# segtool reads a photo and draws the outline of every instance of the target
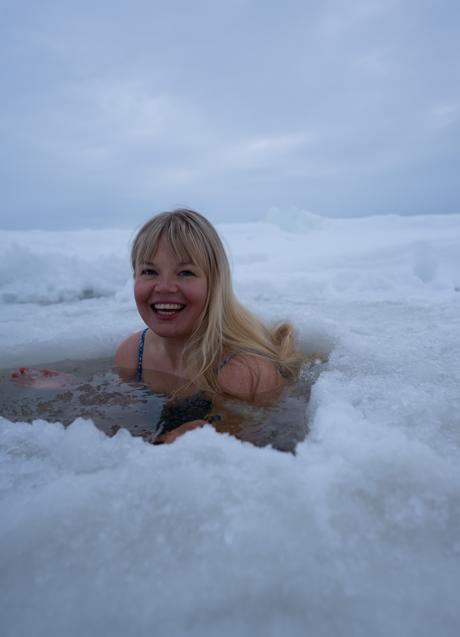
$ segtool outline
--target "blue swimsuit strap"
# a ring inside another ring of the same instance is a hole
[[[142,382],[142,378],[143,364],[142,366],[145,337],[145,336],[149,328],[145,328],[142,333],[139,340],[137,352],[137,363],[136,382]]]
[[[219,363],[218,370],[219,371],[228,363],[235,357],[237,356],[239,352],[236,352],[232,353],[227,356]]]

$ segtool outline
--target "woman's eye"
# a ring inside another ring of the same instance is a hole
[[[150,276],[156,275],[157,273],[156,271],[150,268],[145,268],[141,270],[141,274],[143,275]]]
[[[191,276],[195,276],[195,273],[189,270],[185,270],[180,272],[180,276],[184,276],[186,277]]]

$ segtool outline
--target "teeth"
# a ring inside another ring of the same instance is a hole
[[[183,305],[179,304],[174,304],[162,303],[160,304],[154,304],[154,308],[157,310],[178,310],[182,309]]]

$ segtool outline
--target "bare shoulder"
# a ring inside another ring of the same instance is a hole
[[[139,331],[126,338],[118,347],[115,354],[114,363],[115,367],[132,369],[137,367],[137,353],[139,341],[142,332]]]
[[[267,397],[276,398],[285,385],[285,382],[276,365],[270,360],[249,354],[240,354],[231,359],[222,369],[219,374],[219,382],[224,392],[233,396],[245,399],[253,400],[259,398]]]

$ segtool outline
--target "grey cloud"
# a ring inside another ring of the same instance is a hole
[[[261,218],[271,206],[295,206],[330,215],[460,212],[460,190],[453,166],[459,161],[460,47],[457,35],[460,7],[452,0],[435,3],[425,0],[270,2],[239,0],[215,2],[50,2],[2,2],[2,102],[0,106],[1,227],[55,227],[131,225],[153,210],[184,203],[202,209],[217,220]]]

